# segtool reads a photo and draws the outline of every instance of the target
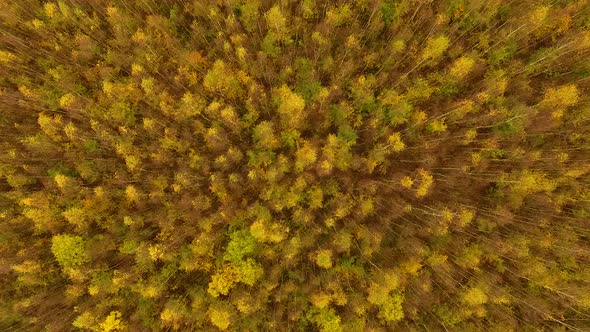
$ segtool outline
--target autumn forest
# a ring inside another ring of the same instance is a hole
[[[590,331],[590,0],[0,0],[0,331],[309,331],[313,332],[458,331]]]

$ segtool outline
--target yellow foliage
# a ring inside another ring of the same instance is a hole
[[[99,330],[102,332],[119,331],[124,329],[124,325],[121,319],[122,314],[118,311],[111,311],[109,315],[99,326]]]
[[[140,64],[134,63],[132,65],[131,71],[133,76],[137,76],[144,72],[144,68]]]
[[[11,268],[15,271],[19,273],[37,273],[41,272],[41,265],[37,262],[29,260],[27,260],[20,264],[11,266]]]
[[[368,295],[367,300],[371,303],[377,305],[382,305],[388,301],[390,292],[397,288],[399,285],[399,280],[395,272],[391,271],[385,271],[383,274],[379,275],[377,281],[371,282],[369,287],[367,291]],[[421,266],[422,265],[418,263]]]
[[[44,4],[44,10],[47,17],[52,18],[54,17],[58,9],[55,3],[49,2],[48,2]]]
[[[384,286],[374,282],[371,282],[370,286],[368,289],[368,295],[367,300],[371,303],[376,305],[380,305],[386,302],[388,297],[388,293],[389,293],[388,287],[384,287]]]
[[[474,287],[468,290],[463,294],[462,299],[463,302],[471,306],[475,306],[479,305],[484,304],[488,301],[488,297],[480,288]]]
[[[336,283],[331,283],[328,287],[332,293],[331,296],[332,300],[335,305],[342,306],[346,305],[348,303],[348,299],[346,293],[345,293],[340,285]]]
[[[408,189],[411,188],[414,182],[409,176],[404,176],[400,181],[400,183],[403,187]]]
[[[225,310],[221,309],[214,308],[210,308],[208,312],[208,316],[211,323],[220,330],[223,331],[227,330],[227,329],[231,323],[231,313]]]
[[[402,269],[407,273],[411,275],[417,275],[418,273],[422,268],[422,263],[414,258],[407,261],[401,265]]]
[[[569,154],[564,152],[560,152],[557,157],[557,161],[560,163],[565,163],[569,158]]]
[[[314,306],[321,309],[326,307],[329,306],[332,300],[332,297],[328,294],[322,292],[320,293],[311,295],[311,301]]]
[[[580,94],[576,85],[574,84],[570,84],[554,88],[549,88],[545,93],[544,97],[543,102],[549,106],[556,107],[567,107],[575,105],[578,103]]]
[[[246,56],[247,52],[245,48],[243,47],[237,47],[235,53],[236,51],[236,55],[239,61],[243,62],[246,60]]]
[[[549,11],[549,7],[547,6],[539,6],[532,11],[529,18],[530,23],[535,27],[536,27],[542,24],[545,20],[547,16]]]
[[[415,122],[416,124],[420,124],[424,122],[428,117],[428,115],[423,111],[418,111],[413,114],[414,123]]]
[[[141,84],[141,86],[145,93],[149,95],[150,93],[151,95],[154,91],[154,87],[155,81],[153,78],[149,77],[150,78],[146,78],[142,79]]]
[[[124,157],[126,165],[130,171],[132,171],[136,169],[139,165],[140,164],[140,160],[137,156],[133,155],[129,155]]]
[[[473,142],[477,135],[477,130],[475,129],[470,129],[465,133],[465,137],[463,141],[463,144],[469,144],[472,142]]]
[[[99,292],[99,287],[96,285],[92,285],[88,287],[88,294],[90,294],[92,296],[96,296]]]
[[[579,47],[583,49],[590,48],[590,31],[583,31],[578,38],[578,42],[575,44],[579,45]],[[1,50],[0,53],[0,63],[2,58],[1,54]]]
[[[62,123],[60,116],[56,116],[52,117],[44,113],[40,113],[37,121],[43,132],[48,136],[54,140],[60,140],[61,136],[60,132]]]
[[[138,202],[139,200],[139,191],[132,185],[128,185],[126,188],[125,192],[127,200],[131,203]]]
[[[61,97],[59,101],[60,107],[66,109],[73,105],[75,101],[75,96],[69,92]]]
[[[250,231],[253,237],[257,239],[259,242],[268,243],[278,243],[286,239],[289,231],[288,227],[280,224],[267,221],[262,219],[257,219],[250,227]]]
[[[320,45],[327,43],[326,39],[322,37],[321,33],[317,31],[312,33],[312,39]]]
[[[73,140],[75,137],[77,130],[76,126],[71,122],[64,127],[64,132],[68,138],[68,139]]]
[[[426,263],[430,266],[436,266],[444,264],[447,261],[448,257],[449,256],[439,254],[437,253],[433,253],[426,261]]]
[[[63,213],[63,214],[66,220],[70,223],[76,226],[80,227],[85,226],[86,220],[86,216],[85,211],[83,208],[77,207],[72,207],[68,209]]]
[[[324,250],[320,250],[317,252],[316,263],[317,265],[323,268],[328,269],[332,267],[332,254],[331,250],[323,249]]]
[[[427,171],[423,169],[419,169],[418,171],[419,177],[420,175],[421,181],[419,187],[417,188],[416,195],[419,198],[426,196],[433,183],[433,178],[431,174]]]
[[[165,251],[164,252],[164,247],[160,244],[156,244],[154,245],[150,245],[148,249],[148,251],[150,258],[154,261],[156,261],[163,258]]]
[[[406,45],[405,44],[404,40],[398,39],[396,40],[394,40],[391,44],[391,50],[394,52],[400,52],[404,50]]]
[[[216,297],[220,295],[227,295],[231,289],[238,280],[238,277],[236,269],[229,265],[226,265],[223,269],[219,271],[211,277],[211,281],[208,286],[208,292],[211,296]]]
[[[274,91],[277,96],[278,106],[278,112],[284,124],[289,128],[299,128],[303,124],[305,103],[304,99],[300,96],[292,91],[287,85],[284,85]]]
[[[554,120],[558,121],[563,118],[564,112],[566,111],[562,108],[558,109],[554,110],[556,111],[551,112],[551,116]]]
[[[454,77],[459,79],[464,77],[469,73],[473,66],[475,62],[473,59],[465,56],[463,56],[455,61],[452,65],[450,69],[450,75]]]
[[[129,226],[133,224],[134,224],[134,220],[130,217],[128,216],[124,216],[123,220],[125,225]]]
[[[455,214],[448,208],[446,207],[441,211],[441,215],[444,221],[449,222],[453,219]]]
[[[402,141],[400,133],[394,133],[388,137],[388,142],[394,152],[400,152],[404,150],[405,148],[405,143]]]
[[[352,10],[349,4],[345,4],[337,7],[330,8],[326,13],[326,20],[328,24],[337,27],[344,24],[349,20],[352,15]]]
[[[70,178],[65,175],[61,174],[56,174],[54,177],[54,179],[57,185],[60,189],[63,189],[67,187],[71,180],[70,179]]]
[[[317,153],[315,148],[306,142],[302,147],[297,150],[295,154],[295,169],[300,172],[304,170],[307,167],[313,164],[317,159]]]
[[[268,26],[270,30],[276,33],[280,36],[283,36],[287,31],[287,19],[283,13],[278,5],[274,5],[273,7],[266,12],[264,16],[266,20]]]
[[[579,295],[576,299],[577,304],[581,307],[585,309],[590,309],[590,294],[588,293],[584,294],[579,294]]]
[[[36,29],[42,29],[40,28],[44,27],[44,22],[38,19],[33,19],[31,22],[32,26]],[[1,55],[0,54],[0,59],[1,59]],[[1,63],[1,60],[0,61]]]
[[[154,298],[158,297],[161,292],[161,288],[155,285],[147,285],[139,289],[139,291],[140,295],[145,298]]]
[[[432,122],[428,123],[427,130],[433,133],[441,133],[446,131],[447,129],[447,125],[444,118],[440,119],[434,120]]]
[[[94,329],[96,324],[96,319],[90,312],[86,311],[80,315],[76,318],[72,324],[75,327],[81,329],[85,329],[92,330]]]
[[[556,182],[547,179],[545,174],[537,172],[523,171],[518,177],[512,188],[513,192],[523,195],[527,195],[532,193],[544,191],[549,192],[556,188]]]
[[[403,300],[402,296],[398,294],[393,295],[388,297],[385,302],[380,305],[380,309],[378,315],[379,318],[386,323],[395,322],[400,320],[404,318],[404,313],[402,307]]]
[[[493,298],[493,302],[494,304],[509,305],[511,302],[510,298],[506,295],[501,295]]]
[[[477,152],[473,152],[475,153],[471,153],[471,162],[473,165],[474,166],[478,166],[480,164],[481,160],[481,154]]]
[[[249,258],[248,259],[239,263],[235,271],[235,275],[238,281],[250,286],[254,286],[255,283],[263,276],[264,270],[261,265],[256,262],[253,259]]]
[[[399,280],[395,272],[391,271],[385,271],[383,277],[384,282],[384,286],[390,291],[396,289],[399,285]]]
[[[20,93],[24,95],[25,96],[30,98],[35,97],[35,93],[28,87],[24,85],[19,85],[18,89]]]
[[[489,93],[485,92],[481,92],[477,94],[476,98],[479,102],[484,103],[488,101],[489,101],[490,97],[491,97]]]
[[[445,52],[448,47],[450,42],[448,38],[444,36],[439,36],[437,37],[433,37],[429,38],[426,42],[426,47],[423,52],[421,57],[423,61],[433,59],[439,58]]]
[[[176,302],[172,302],[168,304],[160,314],[160,318],[166,325],[171,326],[175,330],[179,329],[185,314],[181,303]]]
[[[465,227],[469,224],[470,224],[473,219],[475,214],[472,210],[468,210],[468,209],[463,208],[460,210],[458,223],[460,227]]]
[[[7,63],[15,60],[17,57],[13,54],[9,52],[0,50],[0,63]]]
[[[360,47],[358,39],[353,35],[350,35],[347,39],[345,44],[348,49],[354,49]]]
[[[367,216],[373,212],[374,210],[374,203],[372,198],[368,198],[362,200],[359,205],[360,207],[360,211],[359,211],[362,216]]]

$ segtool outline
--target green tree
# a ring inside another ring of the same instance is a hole
[[[62,234],[52,236],[52,241],[51,250],[57,261],[64,269],[75,268],[89,261],[89,257],[85,246],[85,242],[82,237],[76,235]]]
[[[226,250],[224,255],[224,259],[233,262],[237,262],[241,261],[243,257],[253,253],[256,249],[256,239],[251,235],[249,231],[245,230],[240,230],[234,232],[230,234],[230,241],[227,245]]]

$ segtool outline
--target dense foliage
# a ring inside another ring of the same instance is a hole
[[[331,0],[139,0],[0,0],[0,331],[160,331],[489,331],[590,330],[590,58],[590,2],[586,0]]]

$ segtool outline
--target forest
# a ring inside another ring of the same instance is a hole
[[[0,0],[0,331],[308,331],[313,332],[590,331],[590,0]]]

